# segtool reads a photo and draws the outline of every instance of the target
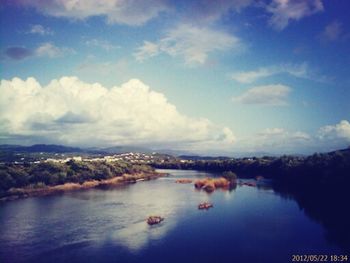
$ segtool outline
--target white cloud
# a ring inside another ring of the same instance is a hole
[[[275,74],[275,71],[268,68],[260,68],[257,70],[253,71],[237,72],[231,75],[233,76],[230,77],[236,81],[242,83],[250,83],[254,82],[258,79],[270,76]]]
[[[303,63],[298,65],[298,64],[294,65],[290,64],[285,64],[277,66],[265,67],[260,68],[256,70],[251,71],[247,71],[237,72],[231,75],[231,78],[238,82],[243,83],[252,83],[262,78],[264,78],[279,74],[283,74],[283,73],[300,78],[312,79],[316,79],[310,72],[307,63]]]
[[[208,27],[200,27],[187,24],[182,24],[168,31],[165,36],[155,43],[145,41],[143,45],[137,49],[134,55],[137,60],[142,61],[150,57],[155,56],[161,53],[165,53],[173,57],[182,57],[187,65],[201,64],[205,63],[210,53],[217,51],[225,51],[233,48],[237,48],[241,47],[241,41],[235,36],[228,34],[227,32],[215,30]]]
[[[324,30],[321,34],[321,40],[330,42],[339,40],[342,36],[343,31],[341,23],[337,21],[333,21],[333,22],[327,25]]]
[[[85,45],[92,47],[98,47],[104,49],[106,51],[112,51],[112,50],[120,48],[120,46],[116,45],[114,45],[108,41],[106,40],[94,39],[90,39],[85,41]]]
[[[301,131],[289,131],[282,128],[268,128],[264,130],[252,135],[248,137],[239,139],[236,144],[236,149],[246,152],[260,152],[275,153],[279,154],[284,153],[291,153],[312,152],[313,150],[310,151],[310,147],[314,144],[315,141],[313,137],[306,133]]]
[[[315,14],[324,10],[323,4],[321,0],[273,0],[270,4],[266,6],[266,11],[272,14],[272,16],[269,21],[269,23],[274,29],[278,30],[282,30],[293,20],[297,21],[307,16]]]
[[[243,9],[253,4],[255,0],[222,0],[218,1],[206,0],[186,1],[187,4],[178,6],[176,1],[162,0],[145,0],[141,1],[133,0],[48,0],[44,1],[32,0],[8,0],[7,2],[19,5],[32,7],[43,14],[58,17],[64,17],[72,19],[84,19],[96,16],[105,16],[108,23],[113,23],[124,24],[134,26],[139,26],[143,24],[165,12],[172,14],[177,11],[180,15],[182,20],[187,22],[191,21],[199,24],[208,23],[212,23],[223,18],[232,11],[239,12]]]
[[[28,33],[33,34],[38,34],[43,36],[46,35],[53,35],[54,33],[51,29],[47,27],[47,28],[39,24],[34,24],[36,25],[31,25],[30,30],[29,29]]]
[[[233,100],[243,104],[255,104],[275,106],[284,106],[288,104],[286,100],[291,90],[291,88],[287,86],[280,84],[273,84],[275,85],[270,85],[258,86],[251,88],[238,97],[234,97]]]
[[[159,54],[160,52],[160,48],[158,44],[147,41],[144,41],[143,45],[138,48],[137,50],[138,51],[134,53],[134,58],[135,56],[136,60],[141,62],[148,58],[153,57]]]
[[[324,152],[339,149],[347,147],[350,142],[350,124],[347,120],[343,120],[334,125],[329,125],[319,128],[317,132],[312,135],[301,131],[290,131],[280,128],[270,128],[256,134],[250,138],[242,141],[237,141],[236,147],[242,147],[256,151],[265,151],[283,153],[298,153],[305,152],[303,153]]]
[[[165,1],[161,0],[149,0],[145,1],[127,0],[49,0],[45,1],[29,0],[15,0],[16,4],[33,7],[43,14],[58,17],[65,17],[73,19],[84,19],[97,16],[106,16],[108,23],[113,23],[124,24],[134,26],[138,26],[142,25],[153,18],[157,17],[160,13],[169,9]]]
[[[10,139],[27,138],[34,144],[39,136],[41,141],[89,146],[116,145],[142,145],[192,149],[207,145],[218,147],[231,147],[234,140],[233,132],[225,127],[220,127],[203,118],[196,119],[188,117],[178,112],[175,106],[168,102],[163,94],[153,91],[146,85],[139,80],[133,79],[119,86],[108,89],[97,83],[91,84],[85,83],[75,77],[63,77],[58,80],[53,80],[43,88],[33,77],[26,80],[15,78],[10,81],[5,80],[1,81],[0,113],[1,135]]]
[[[348,147],[350,142],[350,123],[346,120],[342,120],[338,124],[325,126],[320,128],[311,134],[301,131],[293,131],[282,128],[268,128],[252,135],[240,138],[235,142],[235,151],[250,152],[254,153],[261,152],[284,154],[284,153],[293,154],[298,153],[311,154],[315,152],[327,152]]]
[[[268,128],[257,134],[257,137],[264,140],[267,139],[271,139],[275,140],[277,138],[284,140],[286,139],[301,140],[310,140],[311,138],[311,136],[304,132],[298,131],[294,132],[286,131],[285,129],[279,128]]]
[[[321,127],[318,132],[319,138],[322,140],[330,140],[328,139],[334,140],[339,139],[344,140],[348,142],[350,142],[350,125],[349,121],[345,120],[341,120],[338,124],[333,125],[329,125]]]
[[[44,57],[55,58],[63,56],[67,54],[71,54],[74,53],[74,50],[69,48],[63,47],[62,48],[58,47],[51,43],[47,42],[42,44],[38,47],[35,50],[35,55],[39,57]]]

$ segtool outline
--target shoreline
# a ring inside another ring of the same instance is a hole
[[[100,180],[89,180],[82,183],[68,183],[51,186],[47,186],[38,188],[31,188],[27,187],[21,188],[12,188],[7,191],[3,197],[0,197],[0,202],[12,201],[25,198],[43,196],[58,194],[71,191],[80,190],[85,190],[99,187],[108,186],[115,186],[128,184],[135,183],[139,181],[144,181],[149,180],[156,179],[160,177],[166,176],[166,173],[161,173],[155,172],[153,173],[146,173],[126,174],[108,179]]]

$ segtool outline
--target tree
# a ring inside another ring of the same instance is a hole
[[[230,181],[235,181],[237,180],[237,176],[234,172],[230,171],[226,171],[224,172],[223,173],[223,177]]]

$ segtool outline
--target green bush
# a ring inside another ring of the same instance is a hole
[[[230,181],[235,181],[237,180],[237,176],[234,172],[230,171],[226,171],[224,172],[223,173],[223,177]]]
[[[144,165],[134,165],[121,161],[109,163],[105,162],[80,162],[72,160],[66,163],[58,163],[48,162],[36,164],[12,164],[0,165],[0,191],[4,192],[13,187],[19,188],[31,185],[35,188],[38,183],[40,187],[48,185],[52,186],[69,182],[82,183],[88,180],[102,180],[111,178],[116,176],[120,176],[125,173],[150,172],[155,171],[151,167]]]

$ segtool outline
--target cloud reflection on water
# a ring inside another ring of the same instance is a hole
[[[2,239],[7,241],[8,246],[19,248],[19,254],[26,255],[27,249],[35,243],[39,248],[45,244],[45,251],[37,251],[37,253],[43,253],[82,242],[90,242],[91,246],[96,248],[103,247],[107,242],[124,247],[130,251],[135,253],[153,242],[157,242],[163,238],[180,223],[202,212],[197,209],[199,203],[212,200],[215,195],[224,196],[227,201],[232,200],[233,192],[223,192],[219,190],[215,193],[209,194],[203,191],[196,191],[192,184],[175,184],[175,180],[179,178],[188,178],[195,179],[199,176],[208,176],[209,174],[193,171],[180,171],[169,177],[108,189],[95,189],[72,192],[57,196],[31,198],[10,203],[8,209],[3,210],[4,216],[12,219],[6,221],[6,227],[1,230]],[[149,215],[159,215],[166,218],[160,225],[149,226],[145,221]],[[14,208],[17,212],[15,215],[12,211]]]

